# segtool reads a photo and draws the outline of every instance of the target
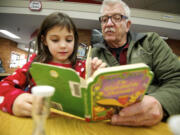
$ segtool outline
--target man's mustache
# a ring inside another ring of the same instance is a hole
[[[106,27],[104,31],[107,32],[115,32],[115,29],[112,27],[108,27],[107,29]]]

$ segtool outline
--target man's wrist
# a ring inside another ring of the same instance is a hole
[[[169,116],[168,112],[163,108],[163,117],[164,118],[161,120],[165,122]]]

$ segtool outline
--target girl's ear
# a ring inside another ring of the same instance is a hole
[[[42,43],[47,46],[47,43],[45,38],[42,34],[41,39]]]

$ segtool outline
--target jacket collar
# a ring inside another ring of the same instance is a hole
[[[146,33],[138,33],[130,31],[129,33],[128,31],[128,34],[130,37],[135,43],[145,38],[147,35]]]

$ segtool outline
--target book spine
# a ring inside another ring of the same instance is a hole
[[[90,97],[91,93],[87,90],[85,89],[83,94],[84,98],[84,104],[85,112],[84,110],[85,114],[85,120],[89,122],[89,120],[90,122],[92,117],[91,112],[91,95]]]
[[[86,81],[91,75],[91,71],[92,73],[91,68],[91,46],[89,46],[88,53],[87,52],[86,66],[86,72],[85,77]]]

